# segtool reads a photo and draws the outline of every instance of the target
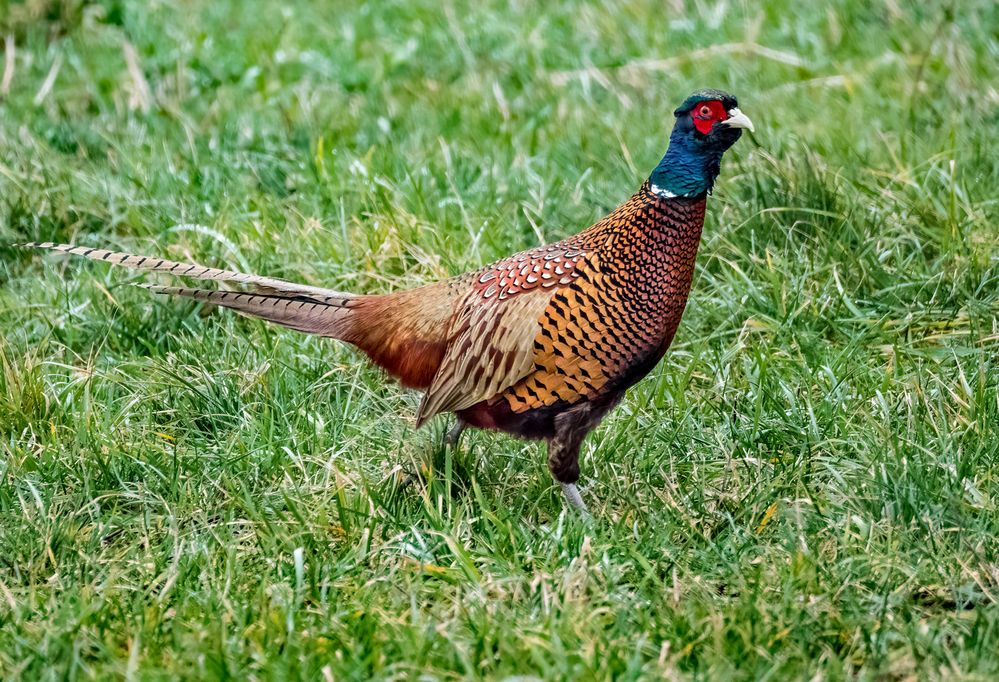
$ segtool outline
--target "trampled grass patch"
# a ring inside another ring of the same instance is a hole
[[[515,4],[443,2],[53,2],[0,3],[0,513],[0,677],[7,679],[224,677],[361,679],[535,676],[545,679],[992,678],[999,673],[999,154],[999,12],[994,3],[764,3]],[[416,396],[388,383],[349,348],[130,287],[150,278],[12,247],[28,240],[104,245],[357,291],[377,292],[431,281],[584,228],[633,192],[664,152],[674,106],[697,87],[732,90],[758,127],[728,154],[709,212],[691,300],[670,354],[586,442],[582,485],[596,519],[590,526],[565,512],[538,445],[487,433],[466,434],[456,451],[440,448],[446,419],[414,432]]]

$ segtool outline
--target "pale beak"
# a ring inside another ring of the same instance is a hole
[[[734,108],[728,111],[729,118],[725,119],[722,123],[733,128],[745,128],[752,132],[755,132],[753,122],[737,108]]]

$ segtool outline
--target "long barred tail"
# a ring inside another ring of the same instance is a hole
[[[184,297],[233,309],[243,314],[259,318],[303,332],[339,339],[355,345],[377,364],[408,387],[426,389],[437,372],[443,357],[455,297],[462,292],[447,281],[385,295],[358,295],[271,278],[133,254],[54,243],[31,243],[24,247],[47,249],[140,270],[243,286],[246,290],[214,290],[174,286],[142,285],[154,293]]]
[[[106,250],[47,242],[23,244],[27,248],[47,249],[135,269],[205,280],[209,280],[250,286],[252,291],[231,291],[143,285],[154,293],[181,296],[233,309],[247,315],[264,319],[300,331],[341,339],[349,334],[353,325],[351,311],[355,303],[363,297],[334,290],[289,282],[285,280],[202,266],[197,264],[176,262],[156,257],[141,256]]]

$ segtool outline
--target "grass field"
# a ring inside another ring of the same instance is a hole
[[[679,0],[610,4],[500,2],[116,1],[0,1],[0,227],[0,678],[438,679],[523,676],[551,679],[994,679],[999,670],[999,8],[992,0],[947,3],[843,0],[829,4]],[[704,85],[733,90],[758,129],[729,152],[712,199],[691,300],[671,353],[586,442],[581,489],[595,515],[590,526],[564,511],[539,445],[488,433],[468,433],[454,453],[438,445],[448,420],[413,431],[417,396],[387,382],[348,348],[131,287],[150,278],[11,247],[33,239],[111,246],[364,292],[378,292],[435,280],[585,227],[632,193],[663,154],[675,104]]]

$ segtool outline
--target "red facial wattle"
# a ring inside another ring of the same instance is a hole
[[[728,116],[727,112],[721,101],[715,100],[703,101],[697,104],[692,111],[691,114],[695,128],[701,133],[705,135],[709,134],[716,123],[725,120]]]

